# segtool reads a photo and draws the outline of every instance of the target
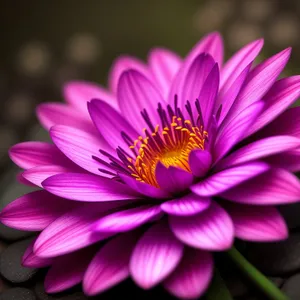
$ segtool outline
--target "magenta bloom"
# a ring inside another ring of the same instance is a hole
[[[66,85],[63,91],[68,104],[50,103],[40,105],[37,110],[38,119],[50,133],[53,143],[33,142],[20,143],[10,149],[10,158],[24,170],[19,180],[25,184],[32,184],[43,189],[26,195],[9,204],[1,213],[1,221],[6,225],[23,230],[40,231],[37,238],[24,255],[23,264],[30,267],[51,266],[45,281],[46,290],[50,293],[58,292],[82,282],[86,295],[94,295],[110,288],[130,276],[144,290],[161,283],[175,297],[190,299],[198,297],[204,293],[212,278],[213,266],[212,252],[228,250],[232,247],[235,238],[252,241],[277,241],[287,238],[287,227],[274,205],[292,203],[300,200],[300,182],[291,172],[300,170],[300,108],[288,108],[300,95],[300,75],[276,80],[289,59],[291,49],[287,49],[254,66],[253,62],[262,48],[263,40],[257,40],[244,47],[223,65],[223,46],[220,34],[212,33],[199,42],[184,59],[166,49],[155,49],[150,52],[147,65],[131,57],[120,57],[113,66],[109,78],[109,91],[90,83],[74,82]]]

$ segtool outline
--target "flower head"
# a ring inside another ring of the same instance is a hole
[[[220,35],[212,32],[199,42],[184,59],[166,49],[155,49],[150,52],[147,65],[131,57],[120,57],[112,67],[108,90],[90,83],[73,82],[66,85],[64,91],[67,104],[49,103],[38,106],[37,115],[42,125],[49,130],[53,143],[27,142],[13,146],[10,151],[10,158],[24,170],[20,176],[21,182],[43,188],[16,200],[3,209],[0,216],[3,224],[20,229],[41,232],[24,255],[23,265],[38,267],[51,266],[46,277],[45,285],[48,292],[59,292],[83,281],[85,294],[93,295],[108,289],[129,277],[146,290],[160,283],[172,294],[180,298],[196,298],[204,293],[210,282],[213,271],[212,252],[231,249],[235,238],[253,241],[277,241],[287,238],[287,226],[274,205],[292,203],[300,200],[300,183],[292,173],[300,169],[299,108],[285,109],[296,100],[300,93],[300,75],[277,80],[291,55],[289,48],[254,66],[253,62],[262,48],[263,40],[257,40],[244,47],[223,65],[223,47]]]

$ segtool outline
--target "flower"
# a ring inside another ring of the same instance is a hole
[[[15,228],[41,232],[24,254],[23,265],[31,267],[51,266],[44,282],[48,293],[59,292],[83,281],[83,289],[87,295],[93,295],[108,289],[130,276],[141,288],[148,289],[160,283],[172,294],[180,298],[196,298],[203,294],[211,281],[213,270],[212,252],[229,250],[232,246],[235,238],[252,241],[278,241],[288,237],[286,224],[274,205],[297,202],[300,198],[300,182],[291,172],[300,170],[300,115],[299,108],[288,108],[300,95],[300,75],[276,80],[290,58],[290,47],[253,67],[253,62],[264,44],[260,39],[245,46],[223,65],[223,50],[222,39],[218,33],[212,33],[203,38],[184,59],[166,49],[155,49],[150,52],[147,65],[132,57],[121,57],[113,65],[109,79],[109,91],[96,85],[83,82],[73,82],[66,85],[63,92],[68,104],[50,103],[40,105],[36,112],[42,125],[49,130],[53,143],[35,142],[20,143],[10,149],[10,158],[24,170],[18,178],[22,183],[43,188],[19,198],[3,209],[0,216],[2,223]]]

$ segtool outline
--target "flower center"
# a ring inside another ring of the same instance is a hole
[[[190,152],[196,149],[200,149],[204,150],[204,146],[208,133],[203,128],[203,126],[193,126],[190,120],[185,120],[183,121],[181,117],[173,116],[171,123],[160,130],[160,125],[156,126],[154,131],[151,134],[144,128],[145,137],[140,136],[130,148],[136,151],[136,159],[129,159],[130,163],[127,167],[132,171],[131,175],[136,178],[136,180],[150,184],[157,187],[158,185],[155,174],[156,165],[159,161],[167,167],[173,166],[178,167],[186,171],[191,172],[191,170],[188,162]]]

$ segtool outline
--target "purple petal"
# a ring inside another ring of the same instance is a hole
[[[160,188],[172,194],[177,194],[187,189],[192,184],[193,180],[193,174],[190,173],[182,169],[175,167],[171,166],[167,168],[160,162],[156,165],[155,174],[156,178]]]
[[[129,148],[128,144],[125,142],[122,136],[122,132],[124,132],[134,141],[139,135],[125,119],[115,110],[109,105],[101,100],[92,100],[88,105],[88,109],[91,117],[95,125],[104,138],[112,148],[116,149],[120,146],[126,150]]]
[[[267,157],[265,160],[267,163],[276,168],[282,168],[292,172],[296,172],[300,171],[300,149],[296,149],[290,151],[271,156]]]
[[[300,94],[300,76],[293,76],[276,81],[264,98],[265,105],[264,110],[261,115],[257,118],[256,122],[252,124],[247,133],[247,135],[250,135],[262,128],[269,123],[278,116],[298,98]]]
[[[247,205],[231,204],[233,205],[226,205],[225,208],[230,215],[234,224],[235,232],[235,236],[241,239],[258,242],[264,242],[279,241],[288,238],[288,229],[283,218],[275,207],[270,207]]]
[[[93,125],[91,121],[87,116],[80,113],[75,108],[70,105],[59,103],[43,103],[38,106],[37,111],[37,115],[40,122],[44,127],[45,129],[50,130],[51,127],[55,125],[64,125],[81,128],[87,131],[93,131],[94,129]]]
[[[230,249],[233,243],[234,237],[234,227],[231,219],[224,209],[214,202],[212,202],[208,209],[199,214],[187,217],[169,216],[169,222],[173,232],[178,239],[189,246],[212,251],[220,251]]]
[[[66,157],[59,151],[55,145],[43,142],[25,142],[14,145],[9,151],[9,155],[11,159],[15,164],[24,169],[29,169],[37,166],[53,164],[61,165],[65,165],[70,163]]]
[[[67,102],[88,116],[87,104],[90,100],[95,98],[103,100],[118,110],[118,106],[116,98],[105,89],[102,87],[93,83],[81,81],[74,81],[67,83],[64,87],[64,96]]]
[[[118,87],[118,99],[120,108],[122,113],[133,127],[137,130],[141,130],[145,127],[146,123],[141,114],[141,111],[146,110],[151,120],[155,126],[160,123],[160,119],[157,110],[158,103],[164,103],[164,101],[158,90],[155,87],[143,74],[135,70],[126,71],[121,75]]]
[[[144,289],[148,289],[154,286],[166,278],[176,267],[180,261],[183,253],[183,244],[176,239],[168,227],[167,223],[163,222],[160,222],[149,229],[140,239],[134,249],[130,262],[130,273],[137,285],[138,285]]]
[[[63,173],[82,172],[84,173],[84,170],[81,169],[75,165],[74,164],[74,168],[65,167],[56,165],[46,165],[44,166],[38,166],[27,170],[23,172],[22,176],[29,182],[40,187],[42,187],[42,182],[48,178],[54,175]]]
[[[56,146],[71,160],[76,164],[86,170],[95,174],[99,175],[100,173],[99,168],[112,170],[106,166],[99,163],[91,157],[96,156],[106,161],[109,159],[99,153],[99,149],[102,149],[106,151],[111,152],[114,156],[114,151],[108,145],[99,135],[99,137],[79,129],[61,125],[57,125],[51,128],[50,133],[52,139]],[[54,164],[53,162],[47,164]]]
[[[87,295],[92,296],[110,288],[121,282],[129,276],[129,263],[131,254],[138,237],[136,233],[132,232],[125,234],[123,234],[107,242],[98,252],[89,265],[83,280],[83,289]]]
[[[207,178],[192,186],[191,189],[194,193],[200,196],[213,196],[225,191],[245,181],[262,173],[267,171],[269,168],[268,164],[261,162],[254,162],[246,164],[239,166],[233,167],[220,172],[214,174]]]
[[[179,69],[182,63],[181,58],[176,54],[167,49],[155,48],[150,52],[149,57],[149,64],[154,77],[157,84],[160,88],[160,90],[165,99],[167,98],[171,84],[171,83]]]
[[[197,44],[195,46],[190,52],[185,59],[181,67],[177,73],[172,83],[168,99],[168,103],[173,103],[175,95],[181,95],[185,87],[185,82],[188,75],[190,71],[191,66],[197,57],[202,53],[206,53],[210,55],[216,63],[217,62],[221,67],[223,58],[223,44],[222,39],[219,33],[215,32],[206,36]],[[179,107],[183,107],[187,100],[193,101],[196,99],[186,99],[181,96],[178,100]]]
[[[161,212],[160,206],[145,205],[121,211],[107,215],[98,220],[94,225],[94,230],[100,232],[109,232],[113,233],[124,232],[137,228],[145,223],[150,222],[159,218],[163,215],[162,210]]]
[[[225,63],[223,67],[221,72],[221,76],[220,87],[224,89],[228,88],[237,79],[239,75],[257,56],[261,50],[263,46],[263,39],[259,39],[248,44],[241,49]]]
[[[114,94],[117,94],[117,90],[120,78],[123,72],[124,72],[130,69],[134,69],[136,70],[145,76],[151,79],[151,75],[145,64],[140,60],[134,57],[126,56],[119,56],[114,62],[110,71],[109,78],[109,86],[111,90]]]
[[[33,187],[37,186],[36,185],[32,183],[23,177],[23,174],[27,171],[22,171],[24,172],[19,172],[16,176],[16,181],[17,179],[18,183],[28,186]]]
[[[223,169],[247,162],[255,160],[278,153],[284,152],[290,150],[298,148],[300,145],[300,139],[290,136],[273,136],[275,137],[270,137],[256,141],[245,146],[239,149],[232,153],[220,162],[216,167],[219,170]]]
[[[119,175],[124,182],[131,188],[141,194],[148,197],[153,198],[162,199],[171,197],[171,195],[165,191],[164,191],[149,184],[147,184],[143,182],[138,181],[134,178],[130,176],[119,174]]]
[[[47,293],[57,293],[68,289],[76,285],[82,281],[85,272],[90,262],[95,254],[97,248],[91,247],[60,257],[56,258],[53,263],[45,278],[45,289]]]
[[[243,87],[234,103],[230,112],[231,118],[233,118],[248,106],[261,99],[274,83],[277,78],[284,68],[288,61],[291,53],[291,48],[287,48],[281,52],[271,57],[263,62],[257,66],[250,72],[248,77]]]
[[[226,117],[218,130],[214,148],[214,156],[215,160],[219,160],[228,153],[229,150],[238,142],[243,138],[243,136],[248,129],[255,121],[261,112],[263,108],[263,102],[256,102],[245,109],[237,115],[234,119],[230,119],[229,113]]]
[[[197,195],[191,193],[181,198],[168,201],[161,204],[161,209],[165,212],[172,215],[185,216],[194,215],[199,213],[205,210],[209,207],[211,200],[210,198],[206,197],[201,197]]]
[[[51,193],[71,200],[83,201],[92,202],[102,202],[107,201],[120,200],[137,199],[137,194],[131,189],[126,186],[126,185],[110,179],[90,174],[74,173],[61,173],[63,174],[58,174],[46,179],[42,184],[45,189]]]
[[[191,169],[194,176],[199,177],[204,177],[209,170],[212,162],[212,158],[210,153],[208,151],[204,150],[192,150],[189,156],[189,165]]]
[[[273,205],[280,204],[291,203],[299,201],[300,197],[300,186],[299,179],[294,175],[283,169],[273,169],[268,172],[266,172],[261,175],[254,178],[231,189],[220,195],[220,196],[224,198],[232,201],[237,202],[248,204],[267,205]]]
[[[213,275],[213,260],[212,255],[208,252],[188,248],[185,251],[184,257],[179,265],[175,270],[167,279],[164,283],[164,287],[173,295],[178,298],[185,299],[197,299],[205,292],[209,285]]]
[[[10,227],[28,231],[38,231],[42,230],[66,212],[71,209],[77,206],[77,204],[57,197],[45,191],[35,191],[20,197],[9,204],[1,211],[0,215],[0,219],[2,223]]]
[[[53,258],[42,258],[35,255],[33,251],[33,246],[35,242],[36,239],[34,239],[30,244],[26,250],[22,258],[22,266],[30,268],[41,268],[50,266],[53,262]]]
[[[93,223],[110,210],[119,207],[120,204],[109,202],[110,203],[92,204],[87,204],[83,207],[81,206],[78,208],[68,212],[57,219],[41,232],[36,241],[34,247],[35,254],[41,257],[53,257],[58,256],[75,251],[112,236],[112,234],[104,233],[93,233]]]

